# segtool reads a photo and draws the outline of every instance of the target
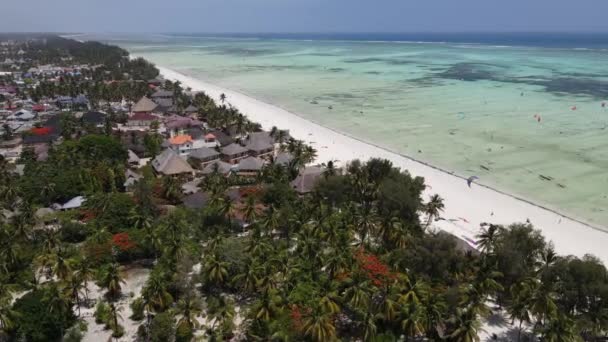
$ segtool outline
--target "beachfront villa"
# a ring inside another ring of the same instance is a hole
[[[248,157],[250,152],[244,147],[238,144],[234,143],[220,149],[222,156],[222,160],[231,164],[238,164],[239,161]]]
[[[246,143],[245,148],[249,151],[251,156],[263,158],[267,158],[273,155],[274,151],[274,139],[270,136],[268,132],[254,132],[249,134],[248,138],[246,139]]]

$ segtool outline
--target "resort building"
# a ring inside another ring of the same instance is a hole
[[[235,165],[224,162],[220,160],[209,163],[207,166],[205,166],[201,172],[204,175],[209,175],[217,172],[218,173],[223,175],[227,175],[231,173],[234,169]]]
[[[191,150],[188,156],[192,161],[202,169],[203,168],[210,163],[217,161],[219,161],[221,154],[214,149],[205,147],[195,149]]]
[[[227,162],[233,164],[237,164],[239,161],[248,157],[248,150],[244,147],[238,144],[234,143],[227,146],[221,148],[222,159]]]
[[[274,151],[274,141],[268,132],[255,132],[249,134],[248,138],[246,139],[246,143],[245,147],[249,152],[251,156],[263,158],[267,158],[273,155]]]
[[[188,155],[190,151],[194,149],[193,144],[193,140],[191,136],[187,135],[175,135],[168,140],[169,144],[169,147],[182,156]]]
[[[237,174],[241,176],[257,176],[264,166],[264,161],[259,158],[250,156],[240,161],[237,168]]]
[[[161,154],[155,157],[152,161],[152,166],[155,171],[159,174],[175,176],[174,175],[190,174],[194,174],[194,171],[187,161],[176,153],[174,150],[169,148],[164,150]]]
[[[150,114],[157,110],[158,105],[155,102],[148,98],[144,96],[133,106],[132,111],[134,113],[145,113]]]
[[[295,180],[291,182],[291,184],[295,191],[301,194],[306,194],[311,192],[316,184],[323,175],[326,169],[318,166],[310,166],[301,170],[299,174]]]

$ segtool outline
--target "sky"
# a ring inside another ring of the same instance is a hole
[[[608,32],[608,1],[604,0],[2,0],[0,7],[0,32],[125,32],[176,32],[210,33],[231,32],[255,33],[260,32],[517,32]]]

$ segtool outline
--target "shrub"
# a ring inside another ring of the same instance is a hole
[[[144,317],[144,303],[142,298],[138,297],[131,302],[130,307],[133,313],[130,317],[131,319],[135,321],[139,321],[143,319]]]
[[[109,311],[110,309],[108,304],[100,300],[96,306],[95,313],[94,312],[95,322],[98,324],[106,324],[109,320]]]

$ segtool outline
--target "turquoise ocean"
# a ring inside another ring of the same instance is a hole
[[[222,36],[188,35],[153,35],[133,37],[98,37],[94,39],[116,44],[155,63],[212,83],[241,92],[284,108],[316,122],[464,176],[477,175],[482,183],[546,206],[598,226],[608,227],[608,40],[606,36],[523,35],[436,35],[244,35]]]

